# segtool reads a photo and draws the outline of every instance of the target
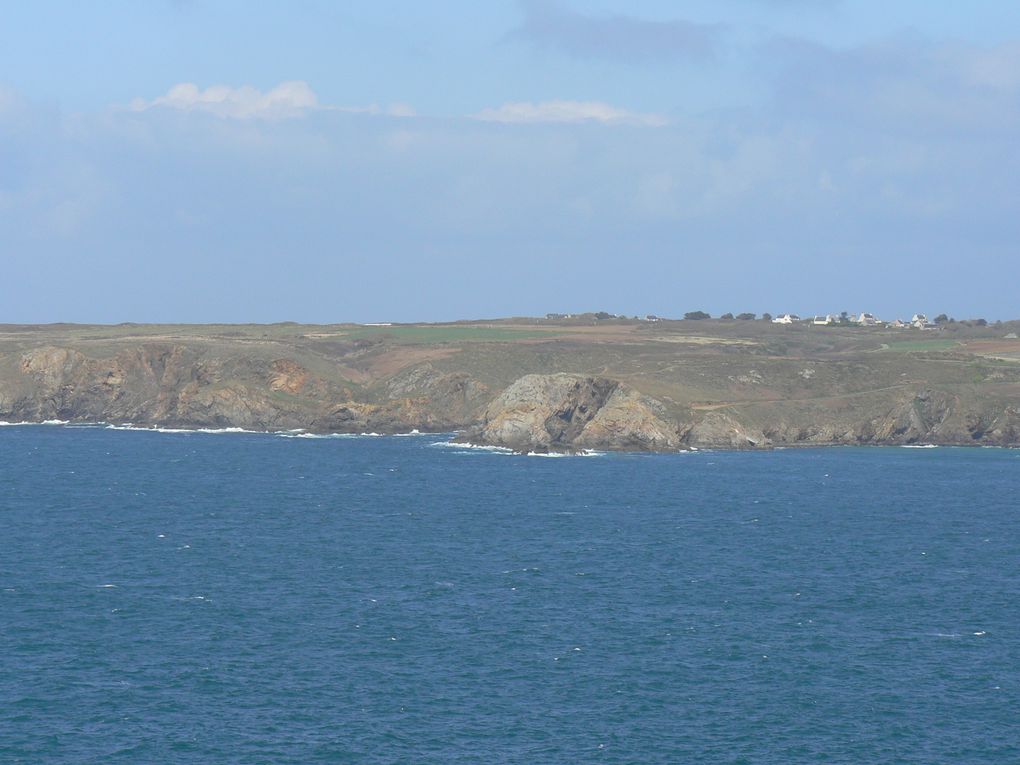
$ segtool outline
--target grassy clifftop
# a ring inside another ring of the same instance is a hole
[[[984,327],[955,324],[937,332],[858,327],[783,326],[761,321],[717,320],[643,322],[624,320],[520,319],[409,325],[91,325],[0,326],[0,420],[86,419],[159,425],[399,431],[412,428],[444,430],[478,426],[501,393],[525,375],[564,374],[615,381],[653,402],[664,421],[674,423],[679,441],[701,438],[705,444],[831,443],[932,440],[957,443],[1015,442],[1013,419],[1020,404],[1020,344],[1015,323]]]

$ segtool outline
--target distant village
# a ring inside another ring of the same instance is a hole
[[[839,314],[826,314],[803,318],[796,314],[787,313],[776,316],[764,312],[760,317],[756,313],[723,314],[716,318],[720,320],[750,321],[757,320],[784,325],[883,327],[895,329],[910,329],[926,331],[938,330],[949,324],[955,324],[956,320],[943,313],[931,320],[923,313],[914,313],[909,321],[898,318],[888,322],[870,313],[850,314],[846,311]],[[558,313],[547,313],[546,318],[552,320],[578,319],[583,320],[596,320],[625,319],[649,322],[657,322],[671,319],[650,314],[643,317],[636,316],[632,317],[604,312],[590,312],[580,314]],[[683,320],[703,320],[714,318],[709,314],[702,311],[693,311],[684,314]],[[982,319],[960,321],[964,325],[985,326],[989,323]]]
[[[936,330],[945,323],[949,323],[949,318],[943,316],[937,317],[936,321],[930,321],[924,313],[915,313],[908,322],[898,318],[887,322],[870,313],[863,312],[858,315],[850,315],[844,312],[838,315],[828,314],[822,316],[818,315],[808,318],[802,318],[795,314],[784,314],[771,319],[772,323],[779,324],[785,324],[806,323],[817,326],[829,326],[846,325],[867,327],[882,326],[898,329]]]

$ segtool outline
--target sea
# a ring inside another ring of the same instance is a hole
[[[53,425],[0,427],[0,763],[446,763],[1020,763],[1020,451],[972,448],[845,448],[542,457],[460,447],[440,435],[317,437],[298,433],[170,432]]]

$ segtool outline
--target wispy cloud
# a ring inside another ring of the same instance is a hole
[[[475,119],[482,121],[509,123],[580,123],[591,122],[609,124],[637,125],[653,127],[666,125],[668,120],[659,114],[633,112],[618,108],[604,102],[592,101],[553,100],[535,103],[531,102],[508,102],[497,108],[487,108],[471,116]]]
[[[129,107],[134,111],[143,111],[155,108],[166,108],[184,111],[206,112],[220,117],[242,119],[279,119],[299,116],[319,107],[317,96],[304,81],[287,81],[265,92],[249,85],[235,87],[216,85],[201,89],[193,83],[183,83],[175,85],[164,95],[148,101],[140,98],[134,100]]]
[[[621,60],[628,62],[668,59],[704,59],[714,55],[719,44],[719,38],[726,28],[723,24],[703,24],[679,19],[662,21],[642,19],[623,15],[602,16],[583,14],[546,0],[524,0],[525,17],[523,24],[510,35],[511,39],[526,41],[539,47],[557,50],[576,57]]]
[[[402,102],[384,106],[373,104],[366,106],[334,106],[321,103],[312,88],[305,81],[286,81],[266,91],[247,85],[236,87],[216,85],[202,89],[192,83],[180,83],[170,88],[166,94],[150,100],[137,98],[128,106],[131,111],[144,111],[161,108],[190,112],[202,112],[225,118],[247,120],[252,119],[273,120],[300,117],[314,111],[333,111],[346,113],[403,117],[416,116],[414,108]]]

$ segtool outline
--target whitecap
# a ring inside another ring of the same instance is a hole
[[[27,421],[16,422],[0,421],[0,426],[8,426],[12,427],[23,426],[41,425],[60,426],[68,425],[70,421],[64,420],[51,419],[37,422]]]
[[[210,428],[177,428],[154,426],[137,426],[132,423],[125,423],[121,424],[106,424],[106,429],[125,431],[150,432],[168,434],[235,434],[239,433],[260,435],[268,434],[268,431],[250,430],[238,427]]]
[[[938,444],[903,444],[900,448],[926,449],[931,449],[938,448]]]
[[[459,443],[451,441],[440,441],[429,444],[433,447],[448,448],[457,450],[461,453],[482,452],[509,454],[514,454],[514,450],[505,447],[484,445],[479,445],[467,443]]]
[[[314,439],[345,439],[360,438],[360,435],[348,433],[315,433],[301,432],[297,433],[293,432],[278,432],[273,435],[285,438]]]
[[[538,457],[558,458],[565,457],[594,457],[605,456],[606,452],[600,452],[588,450],[580,450],[575,452],[528,452],[525,456]]]

